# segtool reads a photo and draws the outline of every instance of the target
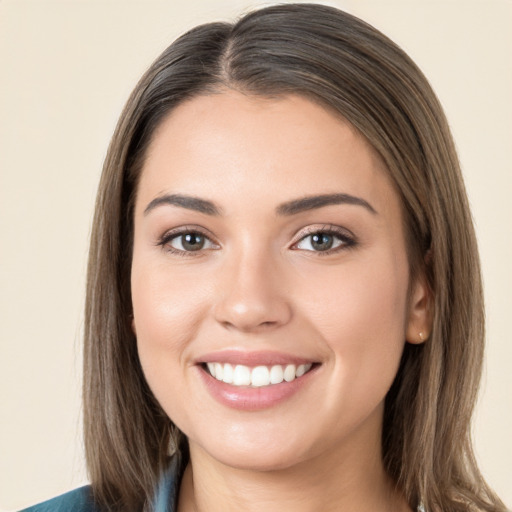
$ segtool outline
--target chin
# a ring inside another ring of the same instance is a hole
[[[210,438],[216,441],[212,443],[197,443],[189,439],[190,449],[194,456],[202,454],[219,462],[224,465],[241,470],[256,471],[263,472],[285,470],[298,464],[309,458],[313,457],[316,450],[312,447],[305,449],[308,443],[306,439],[301,439],[290,435],[289,431],[283,436],[274,430],[273,435],[268,433],[274,429],[265,429],[265,431],[257,434],[244,431],[236,435],[231,431],[232,436],[227,432]]]
[[[209,452],[209,455],[222,464],[229,467],[240,470],[258,472],[263,472],[280,471],[288,469],[302,462],[303,458],[299,457],[297,453],[283,453],[282,451],[268,450],[263,451],[259,450],[244,449],[239,451],[232,450],[215,452],[215,451]]]

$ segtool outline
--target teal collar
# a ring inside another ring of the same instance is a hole
[[[179,488],[184,468],[180,461],[180,457],[174,455],[171,459],[170,465],[161,478],[155,494],[154,503],[154,512],[177,512],[177,503],[179,492]]]

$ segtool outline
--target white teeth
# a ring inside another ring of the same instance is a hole
[[[251,385],[254,387],[268,386],[270,383],[270,373],[267,367],[263,366],[258,366],[253,369],[251,373]]]
[[[238,365],[234,366],[228,363],[207,363],[208,370],[213,377],[220,381],[237,386],[246,386],[259,387],[268,386],[274,384],[280,384],[284,381],[291,382],[297,378],[302,376],[312,368],[312,363],[297,365],[292,364],[284,365],[275,365],[271,367],[263,366],[258,366],[253,368],[243,365]]]
[[[233,381],[233,375],[234,373],[232,365],[228,364],[225,364],[223,370],[223,382],[228,383],[232,383]]]
[[[308,365],[302,364],[304,365],[299,365],[296,370],[296,377],[300,377],[306,373],[306,366]]]
[[[292,382],[295,378],[296,370],[296,366],[292,364],[288,365],[287,365],[284,371],[284,380],[288,382]]]
[[[273,384],[278,384],[282,382],[284,378],[284,374],[282,366],[278,365],[273,365],[270,371],[270,383]]]
[[[302,374],[302,375],[297,374],[296,376],[299,377],[306,373],[312,368],[313,364],[312,363],[308,363],[300,366],[304,366],[304,370]]]
[[[236,386],[247,386],[251,384],[251,371],[249,367],[241,365],[237,365],[234,370],[233,379],[232,383]]]
[[[225,366],[220,363],[215,363],[215,377],[216,379],[222,381],[223,379],[223,375],[224,367]]]

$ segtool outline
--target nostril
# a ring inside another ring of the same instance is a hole
[[[220,322],[223,327],[228,330],[239,330],[243,332],[259,331],[263,331],[272,329],[278,326],[280,322],[274,321],[265,321],[261,322],[253,321],[254,322],[246,321],[239,321],[222,321]]]
[[[245,332],[267,330],[286,324],[291,319],[291,310],[287,298],[271,288],[260,283],[248,283],[239,281],[232,289],[226,288],[217,296],[214,311],[215,318],[225,329],[237,329]]]

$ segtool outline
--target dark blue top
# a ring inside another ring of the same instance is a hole
[[[27,508],[19,512],[102,512],[98,505],[94,502],[92,494],[91,486],[88,485],[74,490],[57,497],[36,505]],[[154,507],[154,512],[175,512],[177,509],[177,500],[181,473],[181,469],[177,457],[173,457],[170,465],[168,469],[163,475],[155,492]]]

